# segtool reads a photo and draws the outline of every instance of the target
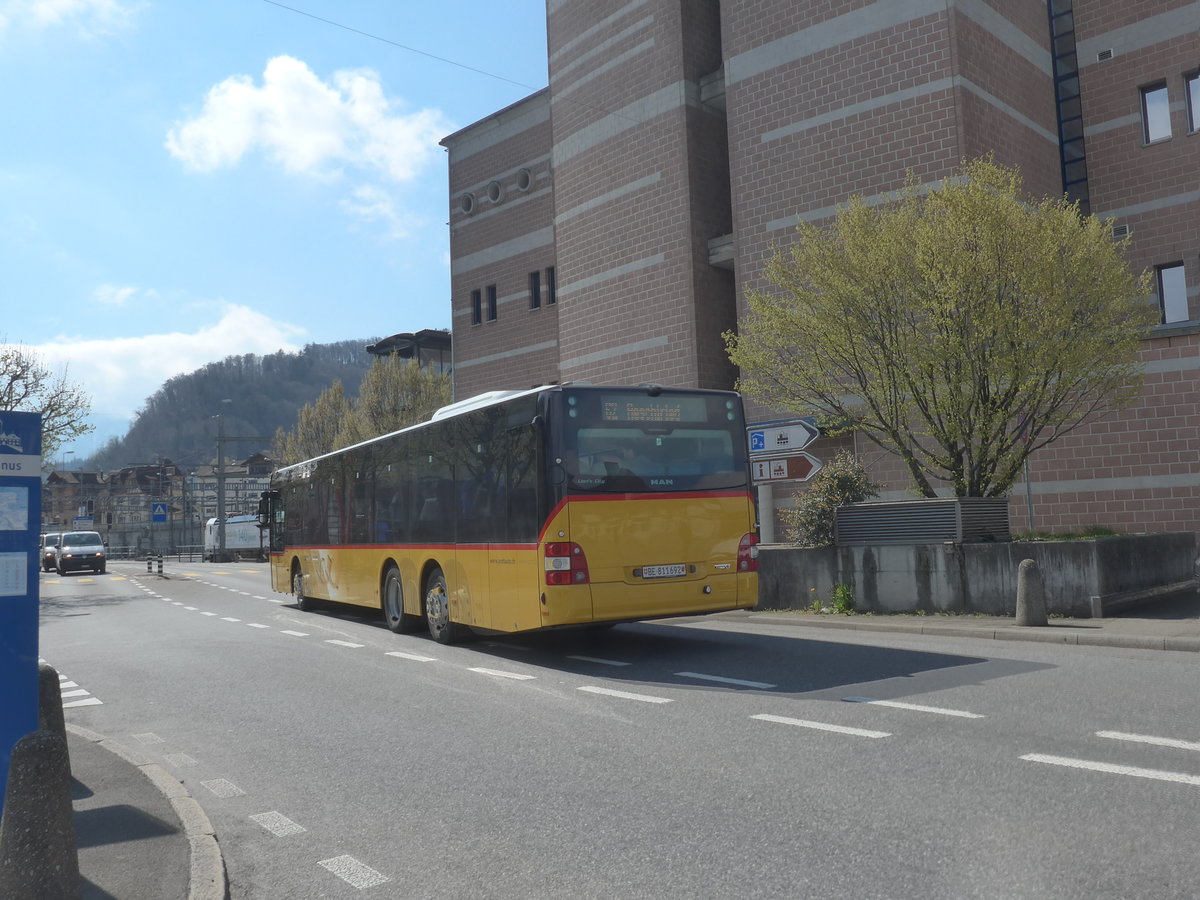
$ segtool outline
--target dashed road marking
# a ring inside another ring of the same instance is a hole
[[[864,703],[868,704],[913,711],[923,712],[961,718],[978,719],[986,718],[985,716],[965,711],[914,704],[900,701],[878,700],[862,697],[845,697],[844,702]]]
[[[1095,736],[1109,739],[1148,744],[1191,751],[1200,751],[1200,743],[1168,738],[1111,731],[1098,731]]]
[[[220,621],[225,621],[233,623],[238,623],[242,621],[239,618],[231,617],[222,617]]]
[[[276,836],[286,836],[306,832],[307,829],[276,811],[252,815],[249,818]]]
[[[418,654],[401,651],[388,651],[385,655],[422,662],[436,661],[436,658],[426,656]]]
[[[631,663],[624,661],[606,659],[580,655],[568,655],[568,658],[580,661],[593,663],[617,667],[631,665]]]
[[[207,781],[200,781],[201,785],[205,787],[216,796],[223,799],[244,795],[245,791],[240,788],[227,779],[215,779]]]
[[[364,644],[335,639],[329,639],[324,642],[336,645],[356,649],[365,646]]]
[[[764,689],[771,689],[776,687],[776,685],[767,683],[692,672],[676,672],[675,676],[708,681],[717,683]]]
[[[673,702],[673,699],[593,686],[581,686],[576,690],[600,695],[649,703],[662,704]]]
[[[218,615],[216,612],[202,611],[201,615],[209,617],[214,617]]]
[[[308,633],[305,633],[292,630],[281,630],[282,634],[299,637],[303,637],[308,636]]]
[[[247,623],[247,627],[259,629],[266,629],[272,627],[264,624],[254,623]]]
[[[355,888],[362,889],[385,883],[391,879],[348,855],[342,856],[320,861],[317,863]]]
[[[891,733],[866,729],[856,728],[825,723],[766,714],[758,714],[750,717],[754,719],[805,728],[875,739],[890,737]]]
[[[1200,776],[1181,773],[1158,770],[1041,754],[1025,754],[1019,758],[1023,760],[1059,766],[1134,777],[1200,786]]]
[[[518,680],[533,680],[537,676],[522,673],[518,673],[479,667],[469,667],[469,671],[496,677]]]
[[[178,768],[189,767],[197,765],[198,761],[184,753],[164,755],[167,762]]]
[[[133,737],[144,745],[157,744],[161,744],[166,742],[161,737],[154,733],[142,733],[140,734],[134,734]]]

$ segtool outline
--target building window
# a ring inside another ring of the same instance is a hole
[[[1162,314],[1162,323],[1189,321],[1184,264],[1181,262],[1157,267],[1157,284]]]
[[[1144,130],[1144,136],[1146,143],[1150,143],[1171,137],[1171,132],[1168,89],[1164,82],[1141,89]]]
[[[529,303],[530,309],[536,309],[540,307],[541,303],[540,276],[540,271],[534,271],[529,274]]]
[[[487,285],[487,321],[495,321],[497,318],[497,292],[496,285]]]
[[[1185,78],[1189,121],[1189,130],[1194,133],[1200,130],[1200,71],[1189,73]]]
[[[553,305],[557,303],[556,288],[556,274],[555,267],[551,266],[546,268],[545,272],[546,278],[546,301],[547,305]]]
[[[471,292],[472,316],[471,325],[479,325],[482,321],[482,298],[481,291],[477,289]]]

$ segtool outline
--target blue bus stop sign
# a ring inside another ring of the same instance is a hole
[[[41,471],[41,415],[36,413],[0,411],[0,686],[4,697],[0,700],[0,810],[3,803],[12,751],[18,740],[38,728],[38,617],[39,575],[38,542],[40,527]]]

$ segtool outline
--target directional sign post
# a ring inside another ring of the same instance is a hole
[[[5,697],[0,706],[0,809],[3,805],[11,756],[15,743],[38,728],[39,681],[38,664],[39,533],[41,517],[41,415],[36,413],[0,412],[0,681]]]
[[[752,482],[757,486],[760,542],[774,543],[774,485],[806,481],[821,468],[821,461],[802,450],[820,436],[820,431],[810,418],[760,423],[748,426],[747,433]]]

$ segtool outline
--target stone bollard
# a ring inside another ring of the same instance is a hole
[[[77,899],[81,897],[78,858],[70,793],[70,769],[65,738],[47,731],[36,731],[20,739],[13,748],[0,832],[0,897],[33,900]]]
[[[1025,559],[1019,564],[1016,606],[1016,626],[1047,626],[1047,613],[1043,581],[1037,562],[1031,559]]]
[[[55,734],[66,740],[65,719],[63,711],[61,682],[57,671],[51,666],[45,663],[39,663],[39,729]]]

